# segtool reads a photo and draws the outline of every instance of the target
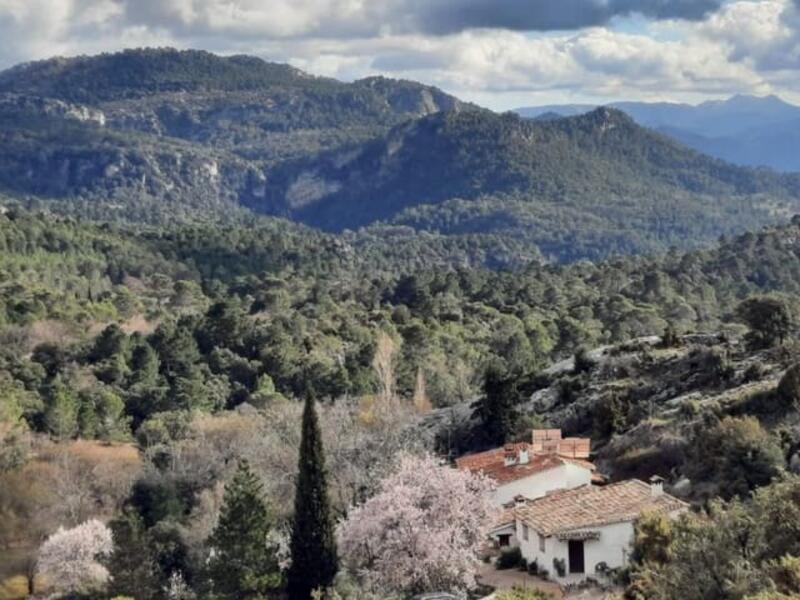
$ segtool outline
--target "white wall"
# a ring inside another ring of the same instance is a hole
[[[493,530],[489,535],[495,542],[495,543],[499,544],[499,536],[502,534],[510,534],[509,545],[508,547],[514,547],[519,545],[516,534],[516,523],[509,523],[507,526]]]
[[[598,563],[605,562],[609,568],[624,567],[627,563],[634,534],[633,522],[618,523],[590,529],[601,533],[598,540],[584,540],[584,574],[569,574],[568,542],[560,540],[554,536],[546,537],[545,542],[545,552],[540,551],[538,532],[529,527],[529,540],[524,540],[523,523],[517,520],[517,535],[522,555],[529,563],[535,560],[540,568],[546,568],[550,578],[560,583],[576,583],[588,577],[596,577],[595,568]],[[564,560],[566,574],[560,578],[552,562],[556,558]]]
[[[533,474],[525,478],[499,485],[493,493],[492,500],[498,506],[512,501],[517,496],[522,496],[529,499],[533,499],[544,496],[549,492],[558,489],[570,489],[591,483],[592,473],[589,469],[570,463],[566,463],[552,469]]]

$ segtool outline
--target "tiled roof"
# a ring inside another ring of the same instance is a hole
[[[530,444],[524,443],[510,444],[503,447],[462,457],[456,460],[456,467],[476,473],[482,473],[500,484],[506,483],[524,478],[534,474],[552,469],[567,463],[575,464],[591,470],[595,468],[593,464],[587,461],[559,456],[555,454],[533,454],[529,452],[529,459],[527,463],[506,465],[505,460],[506,453],[512,451],[517,454],[521,451],[529,450]]]
[[[649,484],[639,480],[629,480],[601,487],[588,485],[568,490],[561,490],[531,501],[515,510],[517,518],[545,536],[576,530],[635,520],[645,511],[671,512],[689,507],[686,503],[668,494],[653,495]]]
[[[501,512],[497,516],[493,525],[491,529],[496,530],[515,523],[516,517],[516,511],[514,507],[510,508],[503,508]]]

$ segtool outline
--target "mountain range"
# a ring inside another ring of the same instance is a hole
[[[775,96],[762,97],[738,95],[722,101],[709,101],[696,105],[671,103],[618,102],[607,105],[625,112],[641,125],[661,132],[696,150],[736,164],[748,166],[765,166],[784,171],[800,171],[800,155],[796,150],[800,145],[800,107],[788,103]],[[514,111],[527,118],[550,120],[554,118],[580,115],[596,109],[597,105],[579,104],[567,104],[519,108]]]
[[[599,258],[616,253],[640,253],[700,245],[721,236],[787,218],[800,209],[800,176],[737,166],[707,156],[639,124],[619,109],[606,107],[568,118],[531,120],[478,108],[435,88],[412,82],[373,77],[349,83],[309,75],[292,67],[245,56],[221,57],[206,52],[151,49],[23,64],[0,74],[0,192],[28,204],[46,202],[51,209],[98,218],[152,223],[247,218],[254,214],[286,218],[335,233],[352,230],[372,240],[424,232],[428,239],[454,238],[459,245],[524,248],[526,254],[558,262]]]

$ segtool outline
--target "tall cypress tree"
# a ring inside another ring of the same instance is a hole
[[[218,523],[208,542],[214,551],[208,566],[208,572],[213,598],[239,600],[246,599],[253,600],[268,597],[280,588],[282,580],[277,560],[275,544],[270,544],[268,537],[274,523],[263,498],[262,485],[251,471],[247,462],[242,460],[231,483],[226,486],[223,506]]]
[[[327,477],[321,433],[313,398],[307,397],[302,420],[302,437],[299,461],[299,471],[296,487],[294,521],[291,542],[291,565],[288,575],[288,592],[291,600],[308,600],[313,590],[330,586],[338,570],[338,558],[328,491]]]

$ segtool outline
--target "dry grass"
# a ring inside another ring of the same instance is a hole
[[[15,575],[0,581],[0,600],[18,600],[28,597],[28,585],[27,578],[23,575]]]
[[[120,323],[120,327],[126,334],[139,333],[147,335],[155,331],[158,325],[158,321],[150,321],[142,314],[136,314],[126,321]],[[93,323],[87,330],[89,337],[95,337],[113,322],[110,321]]]
[[[122,467],[134,465],[138,468],[141,464],[141,458],[137,449],[132,443],[108,443],[90,440],[78,440],[69,443],[66,449],[74,457],[95,465],[109,463]]]
[[[158,321],[150,321],[143,315],[139,314],[134,316],[121,325],[122,330],[129,335],[133,333],[150,334],[154,332],[158,325]]]
[[[63,347],[79,340],[69,326],[62,322],[50,319],[37,321],[29,326],[29,343],[31,348],[44,343],[49,343],[56,344]]]

